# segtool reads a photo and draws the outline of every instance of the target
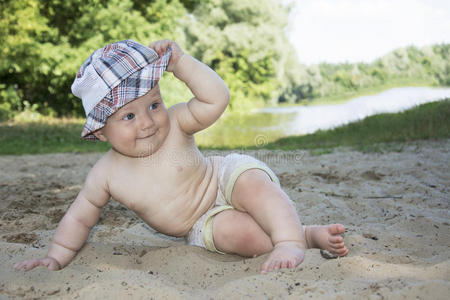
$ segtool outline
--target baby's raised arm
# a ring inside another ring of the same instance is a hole
[[[92,227],[97,223],[101,212],[101,208],[106,204],[110,197],[107,189],[106,178],[106,173],[101,164],[97,163],[90,172],[82,189],[60,222],[54,235],[46,257],[39,259],[28,260],[15,264],[14,267],[17,271],[24,268],[28,271],[39,266],[44,266],[51,270],[58,270],[65,267],[74,258],[78,251],[84,244]]]
[[[173,53],[166,71],[172,72],[176,77],[187,85],[195,97],[186,103],[180,103],[173,106],[169,109],[174,110],[176,117],[181,129],[188,134],[192,134],[208,127],[214,123],[225,110],[229,102],[230,94],[227,86],[218,74],[206,65],[189,55],[184,53],[174,41],[164,40],[150,44],[151,48],[155,49],[159,54],[164,53],[170,45]]]

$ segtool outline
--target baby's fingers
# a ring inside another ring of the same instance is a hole
[[[25,261],[18,263],[14,265],[15,270],[19,270],[24,269],[27,271],[29,271],[34,268],[41,265],[41,260],[37,259],[32,259],[34,260]]]
[[[20,270],[23,266],[24,262],[19,262],[15,264],[14,263],[13,268],[16,270]]]
[[[154,42],[153,42],[148,46],[156,51],[155,52],[159,53],[157,54],[160,56],[165,53],[166,50],[169,45],[169,41],[167,40],[162,40]]]
[[[37,260],[27,260],[29,261],[24,261],[17,263],[13,266],[15,270],[20,270],[24,268],[27,269],[29,265],[30,265],[35,261]]]
[[[25,267],[28,262],[29,261],[22,261],[24,262],[19,262],[15,264],[13,265],[15,266],[13,266],[15,270],[19,270]]]

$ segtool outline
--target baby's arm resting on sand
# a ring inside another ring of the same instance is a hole
[[[175,112],[176,117],[181,129],[188,134],[192,134],[208,127],[214,123],[220,116],[226,108],[229,102],[230,94],[227,86],[218,74],[206,65],[189,55],[184,53],[175,42],[164,40],[150,44],[150,47],[154,49],[158,52],[164,53],[169,45],[172,49],[172,56],[167,70],[173,73],[176,77],[187,85],[195,97],[186,103],[180,103],[171,107]]]
[[[50,270],[58,270],[64,268],[74,258],[78,251],[84,244],[92,227],[97,223],[101,213],[101,209],[107,202],[110,196],[106,188],[104,177],[104,173],[96,164],[88,175],[84,186],[60,222],[54,235],[46,257],[45,258],[29,260],[18,263],[14,265],[15,270],[19,270],[24,268],[28,271],[36,267],[41,266],[47,267]]]

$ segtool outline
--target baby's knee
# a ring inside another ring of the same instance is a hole
[[[226,252],[236,253],[243,256],[249,256],[260,255],[271,251],[273,247],[270,238],[248,214],[235,211],[231,211],[227,214],[226,223],[221,223],[221,226],[214,229],[214,236],[215,244],[221,248]]]
[[[274,188],[274,184],[267,173],[260,169],[249,169],[242,173],[237,179],[234,185],[231,196],[232,202],[235,207],[239,210],[244,210],[241,206],[241,201],[248,201],[259,197],[260,193],[264,194],[267,189]]]
[[[249,216],[248,223],[244,222],[242,225],[241,230],[237,230],[234,234],[234,239],[235,247],[241,249],[242,253],[245,253],[246,256],[260,255],[271,251],[273,247],[272,242],[270,238],[254,220]]]
[[[256,187],[262,184],[263,183],[268,183],[272,182],[271,178],[270,177],[267,173],[267,172],[261,169],[256,168],[252,168],[245,171],[241,174],[239,176],[235,184],[236,185],[237,184],[242,186],[249,187],[255,186]]]

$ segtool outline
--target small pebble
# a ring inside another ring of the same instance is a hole
[[[321,256],[326,259],[335,259],[339,256],[337,255],[332,253],[326,250],[321,249],[320,252]]]
[[[378,240],[378,237],[372,234],[368,233],[364,233],[363,236],[363,237],[374,240]]]
[[[60,292],[60,291],[59,287],[58,289],[56,289],[52,291],[47,292],[47,295],[54,295]]]

